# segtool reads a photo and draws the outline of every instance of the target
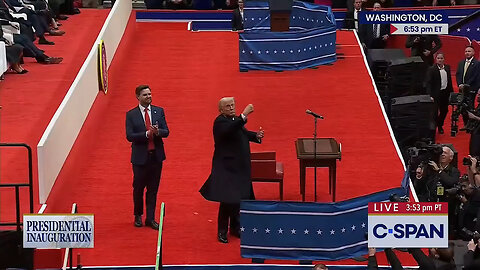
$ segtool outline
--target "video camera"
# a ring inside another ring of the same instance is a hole
[[[463,93],[451,93],[449,99],[449,103],[452,107],[451,124],[451,137],[455,137],[459,130],[458,127],[459,116],[466,113],[470,107],[469,104],[469,100],[468,95],[464,95]]]
[[[455,137],[459,130],[458,125],[459,116],[464,114],[464,120],[469,110],[473,112],[474,102],[470,93],[470,87],[468,84],[464,84],[462,88],[460,93],[450,93],[449,99],[449,103],[452,107],[451,124],[451,136]],[[470,134],[478,125],[477,121],[473,121],[469,120],[465,126],[461,131],[465,131]]]
[[[419,166],[425,169],[429,167],[428,164],[431,160],[438,164],[441,154],[443,153],[442,145],[438,144],[434,144],[423,142],[417,142],[414,147],[407,148],[407,152],[409,159],[409,163],[411,168],[415,169]]]

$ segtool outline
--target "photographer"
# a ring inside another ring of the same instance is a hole
[[[478,255],[478,249],[477,245],[478,245],[474,239],[471,239],[467,245],[467,247],[468,251],[464,254],[464,270],[475,270],[480,269],[480,259]]]
[[[426,256],[421,249],[417,248],[409,248],[407,252],[411,253],[414,258],[418,264],[420,270],[455,270],[456,266],[454,260],[454,251],[453,246],[450,242],[448,248],[429,248],[429,256]]]
[[[471,112],[468,112],[468,114],[469,122],[474,121],[474,125],[473,123],[474,128],[471,132],[471,135],[469,145],[470,154],[474,156],[480,156],[480,117],[476,115]],[[480,108],[477,108],[476,112],[480,111]]]
[[[414,186],[420,201],[432,202],[441,200],[444,201],[443,194],[444,189],[448,189],[454,187],[454,185],[458,183],[460,175],[459,170],[451,165],[451,161],[453,160],[454,152],[447,146],[442,146],[442,153],[439,158],[438,163],[430,159],[425,165],[425,162],[421,163],[416,170],[416,176],[414,182]]]
[[[468,170],[469,192],[464,192],[468,198],[462,197],[464,205],[464,210],[459,213],[459,227],[465,235],[463,237],[471,240],[471,231],[480,231],[480,189],[479,191],[480,183],[480,170],[477,158],[470,156],[464,158],[463,163],[464,165],[468,166],[467,172]]]

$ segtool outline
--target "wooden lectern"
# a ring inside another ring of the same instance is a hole
[[[302,195],[302,201],[305,201],[305,185],[306,167],[329,167],[329,194],[332,194],[332,199],[335,203],[336,189],[336,159],[341,160],[341,146],[334,138],[317,138],[316,142],[316,158],[314,161],[314,142],[313,138],[300,138],[296,140],[296,148],[297,158],[299,159],[300,167],[300,191]],[[317,194],[315,194],[315,202]]]
[[[290,17],[292,9],[293,0],[269,0],[270,20],[270,28],[272,32],[280,32],[289,31],[290,23]]]

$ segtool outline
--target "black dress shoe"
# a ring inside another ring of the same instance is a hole
[[[150,227],[155,230],[159,230],[159,225],[156,221],[152,220],[153,221],[145,221],[145,226]]]
[[[39,63],[44,64],[58,64],[63,61],[63,58],[61,57],[50,57],[46,58],[41,61],[39,61]]]
[[[227,237],[225,233],[218,233],[218,241],[222,243],[228,243],[228,241]]]
[[[135,215],[134,226],[137,227],[142,227],[142,220],[141,216]]]
[[[438,127],[439,134],[444,134],[444,130],[443,127]]]
[[[41,39],[40,37],[38,42],[39,44],[48,45],[55,45],[55,43],[51,41],[46,40],[43,36]]]

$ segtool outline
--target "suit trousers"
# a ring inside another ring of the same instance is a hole
[[[143,215],[143,202],[144,192],[146,188],[145,202],[146,206],[146,221],[153,221],[155,217],[155,212],[157,196],[160,180],[162,168],[162,161],[158,162],[156,156],[155,151],[149,151],[146,164],[142,165],[137,165],[133,164],[133,172],[134,176],[133,183],[134,215],[139,216]]]
[[[440,92],[437,98],[439,100],[435,100],[436,107],[438,108],[436,114],[435,112],[436,119],[436,123],[437,127],[443,127],[445,119],[448,113],[449,99],[449,97],[450,93],[448,92],[444,89],[445,90],[440,90]]]
[[[235,231],[240,229],[240,204],[234,203],[226,203],[220,202],[219,210],[218,215],[218,233],[225,234],[227,234],[229,222],[230,224],[230,228],[231,232]]]

